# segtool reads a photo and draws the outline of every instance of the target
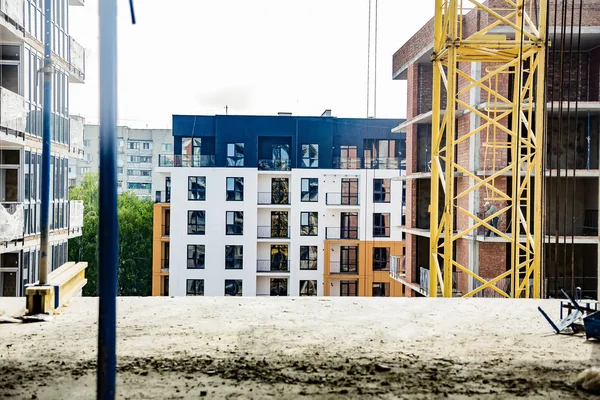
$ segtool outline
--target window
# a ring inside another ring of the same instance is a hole
[[[317,296],[317,281],[315,280],[300,280],[300,296]]]
[[[243,269],[243,246],[239,245],[225,245],[225,269]]]
[[[86,161],[91,162],[93,158],[92,159],[92,154],[88,153],[86,153],[85,156],[84,155]]]
[[[243,211],[227,211],[226,214],[226,235],[243,235]]]
[[[142,149],[147,150],[153,149],[152,148],[152,143],[150,142],[143,142],[142,145]]]
[[[378,237],[390,237],[390,213],[373,213],[373,236]]]
[[[187,286],[186,295],[189,296],[203,296],[204,294],[204,280],[202,279],[188,279],[187,282]]]
[[[373,271],[389,271],[390,248],[384,247],[373,247]]]
[[[301,212],[301,236],[318,236],[318,212]]]
[[[391,184],[391,179],[373,179],[373,202],[378,203],[389,203],[391,199],[390,198],[391,194],[390,190]]]
[[[119,139],[118,142],[118,147],[123,147],[124,145],[124,141],[121,139]]]
[[[205,211],[188,211],[188,234],[193,235],[205,235]]]
[[[135,190],[151,190],[151,183],[135,182],[128,182],[128,189]]]
[[[128,161],[134,163],[152,163],[152,157],[150,156],[143,156],[132,155],[128,156]]]
[[[301,202],[318,202],[318,178],[301,178]]]
[[[143,176],[147,177],[151,176],[152,171],[150,170],[144,170],[132,169],[128,169],[127,171],[127,175],[130,176]]]
[[[167,152],[169,152],[173,150],[172,144],[168,143],[164,143],[162,146],[162,151]]]
[[[302,168],[318,168],[318,144],[302,144]]]
[[[123,167],[118,167],[117,170],[119,174],[123,174]]]
[[[390,295],[390,284],[386,282],[374,282],[372,285],[372,296],[375,297],[389,297]]]
[[[244,166],[244,143],[227,143],[227,166]]]
[[[84,139],[83,143],[84,147],[90,147],[91,145],[91,140],[87,139]]]
[[[358,290],[358,282],[356,281],[346,281],[342,280],[341,282],[340,280],[340,296],[357,296]]]
[[[128,141],[128,148],[131,149],[140,149],[140,142],[130,141]]]
[[[318,265],[318,246],[300,246],[300,270],[316,270]]]
[[[340,157],[336,167],[342,169],[359,169],[361,166],[361,161],[358,157],[358,153],[357,146],[353,145],[345,145],[340,147]]]
[[[343,273],[358,273],[358,246],[340,246],[340,271]]]
[[[201,201],[206,200],[206,177],[190,176],[188,179],[188,200]]]
[[[288,294],[288,280],[285,278],[271,278],[270,281],[270,296],[287,296]]]
[[[226,183],[226,201],[244,201],[244,177],[228,177]]]
[[[345,205],[358,205],[359,203],[358,182],[358,178],[342,178],[341,183],[341,198],[340,204]]]
[[[187,245],[187,269],[205,269],[205,245]]]
[[[243,281],[241,280],[225,280],[225,296],[242,296],[242,289]]]

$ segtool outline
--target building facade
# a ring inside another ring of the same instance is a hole
[[[119,194],[128,191],[132,191],[140,198],[152,199],[153,189],[159,185],[153,173],[153,168],[157,163],[159,154],[173,153],[173,137],[170,129],[134,129],[124,126],[117,126],[117,133],[118,141],[117,148],[118,176],[117,181]],[[84,132],[83,146],[85,151],[85,156],[74,165],[69,171],[70,186],[74,186],[81,183],[86,173],[97,173],[99,169],[99,125],[85,125]]]
[[[544,223],[542,286],[546,296],[558,297],[562,288],[581,287],[584,297],[597,299],[599,287],[598,235],[600,127],[600,62],[600,0],[582,2],[581,19],[578,2],[571,12],[573,2],[549,2],[549,46],[546,70],[546,122],[544,165]],[[406,163],[407,213],[406,226],[402,228],[406,235],[406,271],[399,279],[405,283],[407,296],[429,293],[431,174],[431,150],[433,70],[430,56],[433,51],[434,23],[431,19],[393,55],[393,79],[407,81],[407,120],[395,128],[394,132],[406,135],[407,150]],[[499,237],[486,237],[484,228],[457,240],[455,246],[456,257],[461,257],[461,263],[488,280],[500,275],[510,269],[510,243]],[[457,147],[458,157],[468,168],[468,172],[486,178],[509,165],[511,156],[506,149],[495,149],[485,143],[510,141],[505,133],[485,129]],[[473,214],[485,212],[485,201],[491,201],[499,210],[508,204],[502,199],[495,199],[483,190],[475,190],[472,196],[462,198],[455,204]],[[457,138],[481,125],[480,117],[459,109],[456,114]],[[465,35],[489,26],[486,13],[471,11],[462,18]],[[488,113],[494,112],[488,105],[495,101],[480,89],[463,94],[462,100]],[[463,272],[454,270],[455,295],[463,295],[477,287],[478,283]],[[462,66],[462,73],[481,80],[492,66],[479,63],[475,66]],[[501,78],[488,82],[508,99],[513,93],[513,81]],[[512,185],[512,177],[504,174],[495,178],[495,185],[504,191]],[[505,215],[500,215],[498,229],[506,234],[512,232]],[[562,32],[574,32],[580,46],[566,44]],[[469,229],[467,220],[458,216],[455,223],[457,231]],[[506,2],[498,0],[489,0],[485,4],[500,10]],[[456,187],[467,187],[467,175],[456,179]],[[505,279],[497,285],[507,291],[511,290],[510,280]],[[456,84],[464,89],[470,83],[461,77]],[[552,26],[564,16],[568,26]],[[481,296],[497,296],[493,290],[485,289]],[[572,21],[577,25],[581,22],[581,27],[568,25]]]
[[[404,244],[400,227],[403,222],[403,183],[397,179],[403,174],[404,140],[390,131],[400,120],[333,118],[326,112],[322,117],[268,116],[173,116],[174,153],[160,155],[155,173],[162,176],[154,217],[153,274],[153,295],[197,295],[292,296],[315,295],[346,296],[402,296],[402,286],[389,277],[389,256],[402,256]]]
[[[40,0],[5,0],[0,6],[0,296],[20,296],[24,294],[25,285],[37,281],[40,243],[42,118],[42,83],[40,71],[43,65],[43,40],[44,2]],[[66,262],[68,254],[68,239],[80,235],[83,221],[83,207],[81,202],[68,200],[68,167],[77,159],[83,157],[83,119],[69,116],[69,84],[84,83],[85,75],[85,51],[69,34],[69,6],[84,6],[84,0],[54,0],[53,5],[52,60],[54,65],[52,115],[50,222],[51,269],[55,269]]]

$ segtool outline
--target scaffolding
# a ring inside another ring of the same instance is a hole
[[[453,272],[462,272],[473,280],[473,288],[462,297],[472,297],[490,289],[502,297],[541,297],[540,281],[543,233],[542,228],[542,164],[544,116],[544,88],[547,6],[546,1],[506,0],[490,0],[484,3],[471,0],[437,0],[434,22],[432,147],[432,175],[430,217],[430,256],[429,295],[436,298],[438,283],[443,297],[452,297]],[[510,258],[506,271],[493,278],[483,278],[471,268],[458,262],[454,247],[458,239],[472,239],[481,227],[489,230],[510,246]],[[459,153],[458,148],[468,145],[470,153],[476,151],[471,138],[479,138],[486,137],[484,153],[491,153],[491,170],[477,171]],[[481,195],[488,201],[503,203],[490,215],[480,215],[475,199]],[[474,116],[467,128],[457,129],[456,117],[467,114]],[[494,222],[501,216],[505,217],[508,229],[504,233]],[[472,90],[479,94],[476,102],[467,100]],[[496,154],[506,153],[506,160],[496,161]],[[467,16],[476,16],[476,23],[467,23]],[[463,178],[468,184],[456,185],[456,178]],[[457,229],[456,217],[462,219],[461,228]],[[535,105],[541,105],[536,112]]]

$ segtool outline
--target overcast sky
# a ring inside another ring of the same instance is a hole
[[[280,111],[291,112],[295,115],[319,115],[326,109],[331,109],[335,117],[365,117],[367,113],[367,70],[368,0],[135,0],[137,24],[131,25],[127,0],[119,0],[119,39],[118,66],[119,124],[137,127],[171,128],[171,114],[224,114],[226,104],[230,114],[254,114],[273,115]],[[406,116],[406,82],[392,81],[392,54],[433,16],[433,0],[410,2],[406,0],[378,0],[377,117],[402,118]],[[86,7],[71,7],[70,34],[87,49],[86,84],[71,84],[71,113],[83,115],[91,123],[98,123],[98,0],[86,0]],[[374,63],[372,59],[371,94],[374,89]],[[369,115],[374,113],[372,99]]]

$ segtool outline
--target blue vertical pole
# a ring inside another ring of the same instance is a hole
[[[99,273],[99,319],[97,385],[97,398],[103,400],[114,399],[116,382],[116,318],[118,225],[117,214],[116,132],[117,118],[117,5],[116,0],[102,0],[99,4],[100,42],[100,174],[99,189],[100,193],[99,206],[99,255],[98,259]]]
[[[51,35],[52,31],[52,0],[45,0],[45,21],[44,44],[43,87],[43,109],[42,132],[42,154],[41,177],[41,213],[40,217],[41,229],[40,259],[39,276],[39,285],[46,285],[48,280],[49,250],[49,221],[50,199],[50,177],[51,173],[50,169],[51,151],[51,116],[53,68],[51,55],[52,49]]]

